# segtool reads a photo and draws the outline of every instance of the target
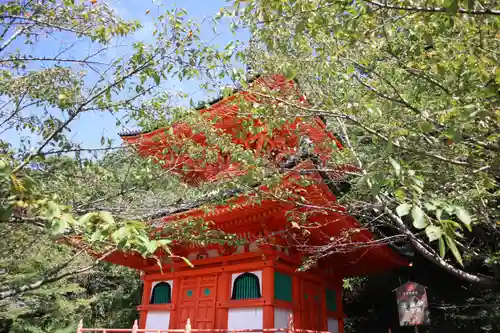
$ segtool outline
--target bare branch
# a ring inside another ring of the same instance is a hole
[[[60,62],[75,63],[88,64],[103,65],[107,65],[109,64],[95,61],[91,61],[87,59],[63,59],[55,57],[54,58],[48,57],[34,57],[30,58],[26,57],[21,57],[17,58],[0,59],[0,64],[3,63],[9,63],[19,61],[29,62],[34,61],[41,61]],[[0,47],[0,51],[2,50]]]
[[[84,152],[101,151],[105,151],[118,150],[128,148],[125,146],[116,146],[114,147],[93,148],[80,148],[66,149],[54,151],[42,152],[38,155],[41,156],[46,156],[60,154],[74,152]]]
[[[0,52],[1,52],[11,44],[14,40],[31,27],[32,26],[25,26],[15,31],[9,39],[2,44],[2,46],[0,46]]]

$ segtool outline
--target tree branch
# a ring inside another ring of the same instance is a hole
[[[46,57],[35,57],[31,58],[21,57],[19,58],[0,59],[0,64],[3,63],[7,63],[19,61],[40,61],[61,62],[77,63],[88,64],[103,65],[107,65],[109,64],[95,61],[90,61],[86,59],[65,59]],[[2,50],[0,47],[0,51]]]
[[[371,0],[364,0],[366,3],[371,4],[377,7],[392,10],[399,10],[411,12],[441,13],[449,13],[449,9],[442,7],[430,7],[408,6],[394,5]],[[462,8],[458,8],[456,12],[460,14],[479,15],[491,15],[500,16],[500,10],[490,9],[489,8],[474,10],[470,10]]]
[[[0,52],[1,52],[6,48],[20,35],[32,26],[25,26],[15,31],[11,37],[0,46]]]
[[[417,250],[427,259],[448,271],[450,273],[462,279],[472,283],[477,283],[487,285],[496,285],[499,283],[494,278],[475,275],[464,271],[455,267],[444,260],[430,247],[417,237],[392,210],[388,208],[385,202],[378,194],[375,198],[378,204],[384,207],[382,211],[389,216],[399,230],[404,233]],[[376,136],[386,141],[390,141],[379,133],[363,124],[353,117],[342,113],[334,113],[323,110],[317,110],[294,104],[282,99],[256,92],[253,93],[262,97],[272,98],[282,103],[319,115],[336,117],[338,119],[346,119],[361,127]],[[393,146],[437,159],[445,162],[469,167],[471,163],[451,160],[437,155],[430,154],[409,148],[400,146],[393,142]],[[341,123],[341,130],[346,140],[348,146],[356,157],[357,155],[350,141],[347,130]],[[361,160],[356,158],[359,168],[365,173]],[[380,208],[373,206],[372,208],[376,213],[380,213]]]
[[[499,283],[496,279],[489,277],[483,277],[466,272],[453,266],[440,257],[435,251],[425,245],[422,240],[413,234],[402,220],[390,209],[386,206],[383,210],[408,238],[412,244],[425,258],[443,268],[452,274],[468,282],[493,286]]]
[[[151,65],[153,60],[155,56],[153,54],[150,59],[140,66],[131,71],[125,75],[121,78],[115,81],[102,89],[97,93],[79,106],[75,112],[71,113],[67,120],[60,126],[50,134],[38,148],[36,151],[31,154],[19,165],[12,170],[13,175],[26,166],[30,162],[32,158],[38,156],[43,150],[52,140],[56,136],[76,118],[86,106],[111,89],[112,89],[134,75],[140,72]]]
[[[376,195],[375,198],[378,203],[383,204],[383,212],[388,215],[391,220],[395,223],[397,228],[406,236],[417,250],[420,253],[427,259],[445,269],[450,273],[464,280],[474,283],[489,285],[495,285],[499,282],[490,277],[483,277],[466,272],[453,266],[440,257],[431,247],[426,244],[413,233],[401,219],[401,218],[394,213],[391,209],[389,209],[380,195]],[[346,127],[340,126],[344,136],[349,138]],[[358,158],[357,160],[360,168],[364,174],[366,172],[363,167],[361,160]],[[347,138],[348,146],[356,157],[356,153]],[[378,213],[381,211],[377,208],[373,206],[373,210]]]
[[[74,33],[80,34],[84,34],[87,32],[85,31],[79,30],[55,24],[50,23],[42,20],[37,19],[33,17],[28,17],[13,15],[0,15],[0,19],[5,19],[9,18],[14,20],[18,20],[26,22],[30,22],[37,25],[44,26],[56,29],[63,31],[73,32]]]
[[[420,155],[435,159],[440,161],[464,167],[470,167],[475,169],[485,167],[481,165],[476,165],[470,162],[450,159],[439,155],[401,145],[393,141],[381,134],[377,131],[365,125],[354,117],[341,112],[334,112],[326,110],[316,109],[303,106],[295,103],[291,103],[286,100],[257,92],[251,92],[254,94],[266,98],[270,98],[282,103],[299,109],[308,112],[308,115],[296,115],[299,116],[318,116],[331,117],[339,119],[345,119],[349,121],[373,135],[386,142],[391,142],[394,147]]]
[[[0,292],[0,300],[15,296],[22,293],[33,290],[37,289],[49,283],[56,282],[67,277],[76,275],[81,274],[90,270],[96,266],[99,262],[112,253],[115,249],[112,249],[99,258],[92,264],[88,266],[83,268],[70,271],[53,276],[49,275],[35,282],[17,287],[13,287]]]

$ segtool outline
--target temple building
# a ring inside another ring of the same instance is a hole
[[[373,242],[375,236],[365,229],[336,202],[340,193],[337,184],[342,172],[356,168],[346,165],[336,165],[337,169],[326,172],[321,168],[323,161],[342,145],[329,130],[321,118],[292,119],[281,127],[268,130],[264,121],[240,115],[236,99],[263,103],[251,90],[279,92],[280,96],[296,96],[298,103],[307,103],[296,82],[279,75],[258,77],[250,82],[250,91],[236,91],[229,97],[216,100],[198,111],[210,119],[217,130],[232,136],[233,143],[267,157],[280,167],[283,177],[279,186],[284,190],[300,192],[307,205],[265,197],[259,204],[236,192],[227,202],[208,211],[202,207],[204,202],[184,203],[172,209],[167,209],[161,219],[164,224],[187,218],[201,218],[213,222],[216,228],[238,235],[245,243],[237,246],[213,245],[202,247],[173,247],[172,251],[189,259],[194,267],[181,260],[173,260],[161,269],[155,260],[141,258],[140,254],[115,252],[104,260],[140,271],[144,284],[140,313],[139,328],[158,329],[183,329],[189,318],[192,329],[254,329],[287,327],[288,317],[293,313],[295,328],[343,333],[342,282],[343,277],[368,274],[406,265],[406,261],[386,245]],[[172,147],[188,139],[202,146],[209,144],[204,136],[194,132],[180,120],[167,129],[163,128],[148,132],[121,133],[125,144],[134,145],[141,156],[153,156],[161,160],[164,167],[175,172],[189,185],[222,180],[228,175],[240,175],[245,172],[226,154],[219,152],[216,163],[205,163],[182,153]],[[330,255],[321,258],[307,270],[299,271],[306,255],[303,250],[304,244],[313,248],[348,235],[350,245],[354,244],[349,251],[332,251]],[[293,212],[306,213],[310,210],[307,221],[314,225],[306,235],[290,227],[290,216]],[[264,128],[256,134],[244,133],[243,121],[251,121]],[[306,154],[300,154],[300,145],[306,137],[314,148]],[[310,207],[325,207],[321,213],[315,213]],[[304,186],[298,180],[304,177],[310,180]],[[264,186],[257,187],[264,193],[270,190]],[[356,229],[354,233],[345,232]]]

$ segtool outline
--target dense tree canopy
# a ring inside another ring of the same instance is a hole
[[[253,33],[253,48],[249,52],[252,66],[273,72],[282,72],[298,80],[311,105],[297,105],[294,101],[282,100],[283,106],[266,114],[277,121],[290,116],[322,115],[343,139],[350,159],[361,168],[361,175],[352,181],[354,189],[345,199],[347,204],[369,216],[383,215],[377,219],[403,233],[419,252],[433,262],[470,282],[494,284],[498,267],[499,206],[498,193],[500,139],[498,129],[499,120],[498,105],[499,91],[498,42],[499,14],[496,7],[476,1],[386,2],[363,1],[353,3],[342,1],[246,1],[244,5],[237,2],[235,25],[248,27]],[[469,267],[475,273],[468,273],[462,267]]]
[[[181,225],[172,225],[165,229],[160,238],[149,240],[150,226],[144,223],[165,206],[171,205],[180,198],[197,198],[198,190],[185,187],[173,176],[154,167],[151,161],[138,158],[133,151],[115,145],[106,134],[101,138],[102,147],[88,147],[73,139],[71,130],[81,117],[91,113],[100,114],[105,113],[116,119],[119,128],[131,120],[142,125],[148,122],[155,101],[168,99],[170,94],[159,88],[163,81],[173,77],[180,80],[199,75],[198,64],[219,61],[215,50],[201,41],[198,24],[184,19],[186,13],[183,9],[165,10],[155,20],[155,42],[151,45],[138,40],[121,54],[112,52],[119,42],[127,41],[142,25],[138,22],[130,22],[120,19],[112,8],[101,1],[37,1],[10,1],[0,4],[0,129],[2,133],[0,171],[2,194],[0,200],[0,229],[2,233],[0,268],[0,327],[18,332],[51,332],[73,328],[82,316],[96,325],[127,325],[135,315],[135,294],[139,285],[137,274],[118,268],[104,266],[98,262],[116,248],[134,250],[150,257],[160,246],[168,251],[170,242],[229,242],[233,239],[216,230],[209,230],[205,221],[187,221]],[[81,239],[84,248],[72,248],[65,245],[69,239]],[[86,256],[86,250],[91,247],[103,255],[97,258]],[[71,50],[85,44],[87,52],[83,55]],[[58,42],[54,49],[49,49],[52,41]]]

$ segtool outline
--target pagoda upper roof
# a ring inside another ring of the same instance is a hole
[[[331,132],[326,129],[326,125],[320,117],[297,117],[286,120],[281,126],[276,126],[270,129],[266,121],[261,118],[252,116],[247,112],[241,114],[239,101],[243,100],[249,104],[279,104],[276,99],[262,97],[257,91],[264,91],[276,93],[279,98],[284,98],[307,106],[307,102],[295,81],[287,79],[281,75],[256,77],[249,85],[250,89],[245,91],[236,89],[232,96],[217,99],[209,103],[207,107],[200,108],[196,111],[205,117],[211,128],[219,133],[229,135],[233,143],[242,146],[246,149],[254,151],[256,156],[263,156],[279,164],[292,155],[296,154],[302,141],[306,139],[313,145],[314,152],[321,160],[327,160],[336,148],[342,149],[342,145]],[[160,128],[150,131],[138,131],[122,133],[121,137],[127,144],[135,146],[140,156],[153,156],[166,168],[179,175],[187,183],[196,184],[200,182],[215,181],[228,176],[240,175],[246,171],[240,169],[240,165],[232,160],[230,152],[221,152],[221,148],[210,144],[204,132],[193,130],[192,126],[181,119],[174,122],[167,128]],[[183,150],[191,144],[205,147],[205,151],[199,157],[194,157]],[[217,155],[215,161],[207,162],[206,155],[209,151]],[[250,123],[254,132],[244,125]]]

